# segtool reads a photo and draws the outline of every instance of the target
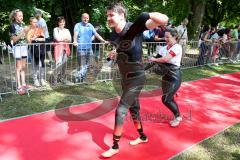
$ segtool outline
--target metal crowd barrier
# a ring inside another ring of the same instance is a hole
[[[1,66],[8,75],[4,75],[3,78],[9,77],[11,75],[12,87],[9,93],[15,92],[18,87],[16,81],[16,60],[13,53],[15,47],[27,46],[28,50],[27,61],[25,69],[25,74],[26,84],[31,85],[32,90],[38,89],[37,90],[52,88],[61,86],[66,85],[72,85],[84,83],[93,83],[99,81],[104,81],[111,80],[114,78],[119,78],[118,70],[116,65],[112,62],[107,61],[108,52],[110,47],[102,43],[84,44],[78,44],[79,51],[77,49],[72,43],[33,43],[31,44],[19,44],[14,47],[12,52],[8,52],[4,53],[9,57],[9,63],[8,67],[11,67],[11,69]],[[65,53],[57,56],[55,49],[56,50],[60,50]],[[48,56],[47,52],[50,52],[52,56],[52,62]],[[87,50],[85,46],[90,47]],[[67,46],[68,49],[63,48]],[[38,83],[35,83],[37,79]],[[82,54],[77,54],[79,52]],[[8,93],[4,91],[3,93]]]
[[[240,48],[239,42],[235,42],[219,43],[215,42],[211,43],[202,42],[200,43],[197,41],[191,41],[186,45],[182,46],[184,52],[182,58],[181,62],[181,66],[184,70],[184,68],[189,68],[198,66],[209,65],[217,65],[225,63],[235,63],[239,62],[240,54],[239,52]],[[159,48],[166,45],[165,43],[151,42],[144,42],[143,44],[145,51],[145,58],[150,57],[157,54],[159,52]]]
[[[196,66],[211,65],[216,65],[227,63],[237,63],[239,60],[239,53],[238,42],[234,41],[225,43],[217,42],[211,42],[213,43],[205,42],[201,42],[201,43],[194,41],[188,43],[185,55],[183,58],[182,65],[183,63],[183,68],[187,68]]]
[[[79,50],[71,43],[33,43],[31,44],[26,44],[28,49],[28,53],[26,67],[26,83],[32,85],[32,89],[38,90],[67,85],[72,85],[84,83],[92,83],[100,81],[107,81],[120,77],[117,66],[115,62],[107,61],[108,53],[112,48],[111,46],[102,43],[82,44],[78,44]],[[184,52],[181,63],[183,69],[197,66],[208,65],[223,63],[228,63],[239,60],[239,48],[237,48],[237,42],[222,44],[213,43],[211,44],[200,44],[196,41],[190,41],[184,48]],[[16,79],[16,61],[13,52],[14,49],[9,49],[5,46],[1,45],[0,48],[1,54],[0,59],[2,64],[0,64],[0,100],[2,100],[2,95],[10,93],[16,93],[17,86]],[[143,61],[146,62],[149,57],[158,53],[160,48],[166,45],[165,43],[153,42],[143,42]],[[50,61],[47,52],[50,52],[52,56],[53,62]],[[56,54],[59,49],[63,55],[59,57]],[[37,77],[39,84],[35,82]],[[78,56],[78,52],[82,53]],[[68,55],[66,60],[65,55]]]
[[[12,52],[11,48],[7,48],[9,47],[5,45],[0,45],[0,101],[2,101],[2,95],[8,94],[13,92],[15,84],[14,77],[15,75],[13,73],[15,69],[14,68],[14,60],[12,56]]]
[[[58,86],[62,79],[60,78],[65,78],[64,80],[74,84],[83,83],[89,81],[99,81],[110,80],[113,76],[111,72],[115,69],[107,60],[106,46],[102,43],[86,44],[78,44],[79,46],[84,45],[90,45],[89,49],[79,47],[80,56],[77,51],[76,47],[74,47],[72,43],[35,43],[33,44],[28,44],[28,48],[29,54],[28,54],[27,76],[26,80],[31,84],[33,84],[35,71],[44,73],[42,76],[41,73],[37,73],[38,81],[42,78],[47,82],[48,82],[52,85]],[[60,56],[56,56],[54,49],[58,46],[64,53],[64,55],[68,55],[66,61],[65,57]],[[51,53],[53,58],[53,62],[51,63],[47,53],[49,49]],[[66,49],[64,49],[64,45],[68,45],[70,54],[66,52]],[[64,61],[66,63],[61,63]]]

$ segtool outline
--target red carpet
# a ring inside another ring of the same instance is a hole
[[[178,128],[171,128],[167,123],[171,117],[170,112],[162,105],[160,95],[159,97],[160,90],[143,93],[141,98],[142,114],[144,129],[149,138],[149,143],[136,146],[129,146],[129,140],[137,136],[137,134],[128,116],[124,131],[124,136],[121,140],[120,145],[120,153],[111,158],[114,160],[163,160],[168,159],[191,146],[211,136],[240,121],[240,106],[239,102],[240,96],[240,72],[237,73],[213,77],[182,84],[181,88],[176,99],[184,116],[184,120]],[[112,130],[114,122],[114,109],[117,103],[117,99],[103,101],[95,102],[73,107],[68,112],[68,109],[48,112],[6,121],[0,122],[0,160],[95,160],[102,159],[98,156],[112,144]]]

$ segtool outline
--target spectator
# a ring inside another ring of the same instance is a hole
[[[75,81],[82,81],[86,76],[87,71],[93,58],[92,43],[93,38],[92,37],[94,36],[99,40],[104,43],[106,42],[96,31],[92,24],[90,23],[89,22],[89,16],[87,13],[83,13],[81,17],[81,19],[82,21],[76,24],[74,28],[74,35],[73,40],[74,38],[73,45],[78,47],[77,48],[78,66],[78,68],[79,71]]]
[[[30,20],[30,25],[29,30],[27,34],[27,42],[31,44],[30,47],[31,56],[33,61],[32,63],[32,67],[34,86],[39,87],[41,82],[42,87],[43,86],[46,86],[46,83],[44,79],[45,73],[45,66],[44,62],[45,58],[44,49],[44,44],[43,44],[45,40],[44,36],[44,32],[43,28],[38,27],[37,23],[38,23],[37,19],[35,17],[31,17]],[[40,82],[39,84],[39,80],[40,78]]]
[[[182,58],[181,63],[182,61],[185,56],[187,47],[188,39],[188,34],[187,29],[188,19],[186,18],[180,23],[182,24],[178,26],[177,29],[179,36],[178,42],[181,46],[182,44]]]
[[[236,43],[236,39],[238,38],[236,34],[233,38],[232,31],[232,29],[228,28],[227,27],[224,31],[223,38],[222,37],[223,44],[223,48],[224,46],[226,53],[225,51],[226,55],[231,62],[233,62],[233,55],[236,50],[237,46]]]
[[[154,51],[154,42],[153,44],[154,40],[154,35],[155,37],[154,29],[149,29],[151,30],[147,30],[143,32],[143,37],[145,42],[147,42],[146,44],[147,48],[147,52],[148,56],[149,56],[153,55]]]
[[[235,61],[237,57],[237,54],[238,50],[237,52],[238,44],[238,25],[236,25],[234,29],[231,30],[231,35],[230,50],[230,59],[233,63],[237,62]]]
[[[210,43],[209,37],[210,33],[210,29],[209,25],[204,25],[202,30],[201,33],[200,37],[201,41],[200,46],[200,52],[199,57],[198,57],[196,62],[195,65],[202,65],[204,64],[204,60],[205,54],[206,56],[209,51],[209,49],[208,40]]]
[[[159,25],[155,31],[154,41],[159,43],[161,43],[156,46],[157,48],[156,47],[156,52],[158,53],[161,47],[166,45],[165,36],[166,29],[167,25],[160,25],[160,27]]]
[[[2,54],[0,54],[0,64],[3,64],[2,59],[3,55],[2,55],[4,50],[7,50],[7,46],[5,42],[4,41],[0,41],[0,52],[1,50]]]
[[[159,25],[155,31],[154,41],[155,39],[155,41],[160,42],[166,43],[165,36],[166,29],[167,25],[160,25],[160,27]]]
[[[217,33],[219,37],[218,41],[219,41],[220,46],[219,51],[219,56],[221,60],[222,58],[222,57],[227,55],[228,49],[229,49],[227,45],[225,45],[225,44],[227,40],[227,36],[225,34],[225,30],[223,27],[222,29],[218,29],[217,32]]]
[[[28,53],[28,49],[26,43],[26,37],[27,29],[25,26],[23,22],[23,13],[21,10],[17,9],[11,12],[9,18],[10,16],[10,21],[12,22],[10,26],[10,37],[13,42],[14,47],[13,52],[14,57],[16,61],[16,73],[17,89],[17,93],[20,94],[25,94],[26,89],[27,89],[31,86],[26,85],[25,76],[25,70],[27,59]]]
[[[50,66],[50,67],[54,64],[52,56],[51,47],[52,46],[48,43],[51,43],[51,37],[50,39],[48,28],[46,22],[42,17],[42,13],[41,10],[36,10],[35,15],[36,19],[37,17],[38,22],[38,26],[42,28],[43,28],[44,32],[45,42],[46,43],[45,46],[45,52],[47,53],[49,60],[48,66]]]
[[[237,60],[239,60],[240,58],[240,24],[238,24],[238,40],[237,53]]]
[[[58,80],[63,83],[66,84],[67,82],[66,71],[66,67],[67,57],[70,56],[70,51],[69,44],[72,40],[72,38],[69,30],[65,28],[65,18],[63,17],[58,17],[57,19],[58,27],[54,28],[53,35],[55,43],[54,48],[54,56],[56,67],[53,74],[53,83],[54,85],[57,84]]]
[[[217,32],[217,28],[216,27],[212,27],[211,29],[210,36],[210,40],[212,41],[211,46],[211,57],[213,61],[213,65],[219,66],[218,65],[218,63],[216,61],[219,55],[218,56],[220,46],[219,41],[220,38]]]

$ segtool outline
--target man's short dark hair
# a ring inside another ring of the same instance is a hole
[[[123,4],[118,2],[119,3],[113,3],[106,7],[107,12],[109,10],[111,10],[119,14],[123,13],[126,20],[127,16],[127,10],[125,6]]]

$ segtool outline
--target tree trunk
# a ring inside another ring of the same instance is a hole
[[[65,17],[67,27],[72,34],[73,34],[73,31],[76,19],[75,18],[77,14],[77,4],[76,6],[75,1],[72,1],[62,0],[62,6],[63,6],[62,8],[64,17]]]
[[[189,25],[189,30],[188,28],[190,39],[198,40],[198,35],[199,37],[200,30],[202,23],[203,17],[205,12],[206,0],[192,0],[192,5],[191,9],[192,13],[189,17],[190,24]]]

